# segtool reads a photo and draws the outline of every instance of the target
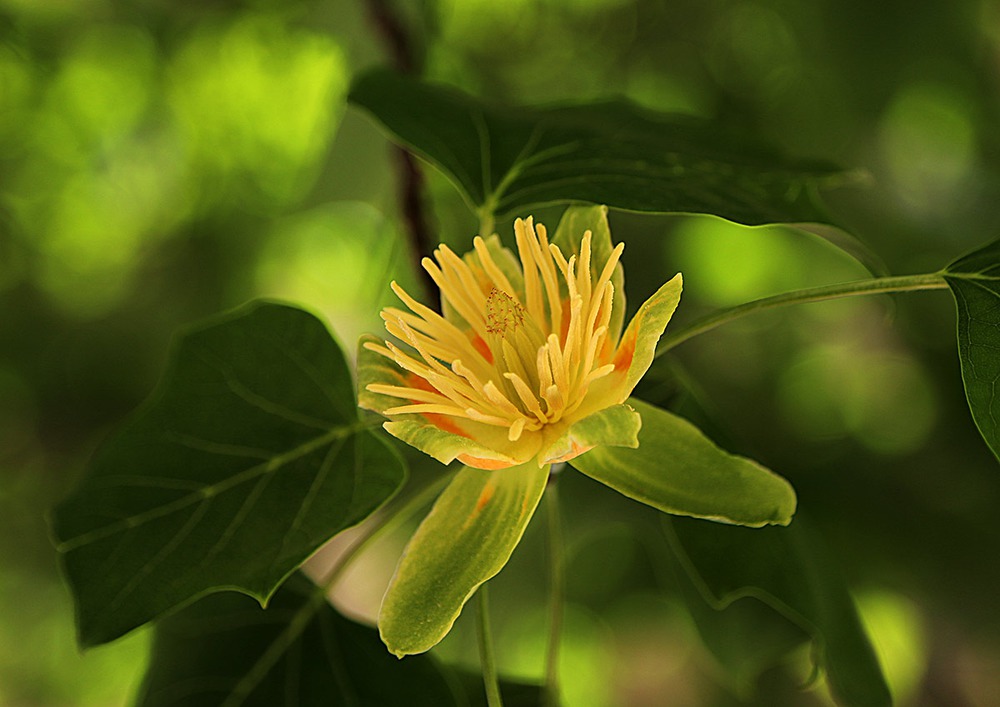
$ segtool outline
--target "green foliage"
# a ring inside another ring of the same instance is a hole
[[[782,222],[828,222],[828,218],[816,202],[818,189],[845,182],[845,173],[828,164],[789,161],[746,135],[737,135],[722,125],[685,116],[657,114],[622,101],[533,109],[495,106],[458,91],[410,79],[382,69],[362,75],[353,85],[349,100],[370,112],[395,138],[440,169],[457,185],[475,210],[505,218],[544,204],[589,202],[632,211],[713,214],[749,225]]]
[[[405,477],[399,457],[367,429],[357,416],[350,374],[340,350],[321,321],[297,308],[260,302],[233,312],[180,338],[160,388],[139,415],[97,453],[81,486],[55,512],[54,528],[65,571],[76,598],[81,644],[91,645],[108,641],[210,592],[235,588],[265,603],[277,586],[323,543],[340,530],[360,522],[394,493]]]
[[[494,472],[462,468],[413,537],[381,609],[380,634],[344,619],[296,569],[330,537],[370,517],[405,481],[400,454],[358,411],[348,365],[323,323],[293,306],[257,303],[183,335],[154,398],[93,458],[79,487],[53,514],[54,535],[77,610],[80,643],[98,645],[155,620],[157,637],[140,704],[484,704],[481,675],[452,673],[429,656],[393,657],[428,650],[449,631],[472,592],[504,567],[545,490],[547,470],[528,466]],[[65,420],[78,417],[83,440],[116,418],[146,383],[140,372],[124,384],[103,357],[134,339],[151,350],[136,354],[137,369],[158,358],[157,321],[163,329],[252,294],[237,270],[265,252],[277,262],[287,258],[289,223],[334,212],[349,199],[362,199],[380,224],[388,176],[377,168],[358,177],[385,147],[350,120],[322,179],[323,154],[339,127],[357,28],[300,27],[300,13],[254,9],[145,28],[110,5],[106,24],[65,32],[74,42],[49,48],[64,7],[43,22],[15,20],[0,46],[0,82],[12,98],[0,118],[0,210],[15,239],[0,239],[0,289],[15,294],[0,318],[0,338],[16,342],[0,360],[0,469],[21,467],[4,454],[57,438],[34,459],[61,458]],[[787,140],[836,157],[833,143],[877,144],[890,183],[871,200],[881,207],[898,196],[896,219],[861,213],[869,230],[915,234],[886,258],[905,265],[921,235],[969,231],[967,205],[996,195],[971,177],[993,169],[975,150],[994,122],[993,103],[965,104],[959,82],[922,78],[889,97],[877,81],[898,79],[895,68],[846,50],[841,74],[798,57],[804,28],[781,3],[738,4],[714,18],[681,23],[684,46],[645,25],[654,3],[638,3],[623,33],[613,21],[630,3],[586,3],[545,27],[546,3],[430,3],[426,25],[434,12],[452,13],[426,39],[430,78],[446,75],[496,101],[380,69],[356,76],[350,98],[402,146],[441,170],[486,230],[534,210],[569,205],[552,240],[571,253],[584,229],[593,230],[595,263],[612,251],[607,208],[655,214],[706,214],[749,225],[785,223],[816,234],[883,277],[886,268],[823,204],[824,191],[855,179],[827,162],[791,160],[766,144],[789,127],[806,126]],[[813,526],[792,519],[798,500],[789,483],[750,459],[726,453],[683,417],[632,399],[642,421],[638,449],[599,447],[570,461],[585,474],[659,511],[757,528],[674,519],[667,532],[683,570],[679,589],[704,641],[748,700],[760,675],[810,639],[835,701],[849,707],[889,705],[890,695],[838,567]],[[938,584],[984,598],[973,617],[995,614],[992,588],[942,575],[940,557],[968,547],[970,557],[990,556],[974,544],[993,527],[991,467],[967,487],[939,478],[941,464],[971,455],[961,425],[943,421],[948,405],[937,404],[939,452],[907,456],[887,448],[874,461],[845,451],[849,440],[822,440],[820,454],[800,454],[766,399],[792,355],[773,342],[749,341],[746,350],[693,349],[711,365],[683,381],[693,394],[724,364],[759,347],[757,369],[725,376],[742,431],[783,466],[842,536],[878,539],[849,558],[849,575],[867,587],[901,581],[881,568],[901,560],[938,607]],[[826,285],[724,310],[676,333],[661,352],[727,321],[776,306],[859,294],[950,287],[958,310],[958,352],[971,415],[994,455],[1000,458],[1000,241],[956,261],[939,273]],[[630,65],[621,92],[645,100],[644,78],[665,79],[672,88],[645,102],[723,116],[728,122],[655,112],[625,99],[527,106],[540,95],[587,96],[594,65],[613,66],[633,53],[651,65],[684,64],[684,50],[697,52],[703,96],[675,76]],[[670,219],[624,219],[641,274],[658,282]],[[639,419],[622,405],[585,418],[572,430],[574,442],[634,442]],[[804,484],[855,489],[860,480],[897,492],[901,509],[849,504]],[[104,344],[93,344],[90,329],[63,345],[68,328],[34,299],[68,316],[112,321]],[[841,135],[845,116],[810,113],[845,111],[877,95],[870,135]],[[830,316],[797,340],[824,344],[866,326]],[[175,246],[180,254],[172,271],[193,289],[138,278]],[[537,686],[503,683],[508,706],[540,703]],[[873,36],[908,37],[910,8],[884,27],[865,25]],[[614,274],[614,333],[623,325],[625,285],[620,264]],[[680,295],[679,277],[654,303],[664,325]],[[552,69],[559,86],[537,79],[558,56],[573,57],[581,72]],[[935,530],[936,549],[897,520],[905,515]],[[511,63],[462,77],[468,58],[499,62],[503,52]],[[367,253],[371,238],[348,232],[353,246],[352,266]],[[444,197],[434,211],[447,226],[471,215],[451,213]],[[950,77],[966,60],[942,39]],[[408,194],[406,220],[418,226],[420,194]],[[816,106],[791,105],[782,94],[818,95]],[[868,85],[830,101],[833,83],[854,84]],[[885,356],[913,343],[902,334],[885,342]],[[516,27],[509,46],[493,47],[496,30]],[[586,15],[599,31],[577,36],[574,22]],[[930,317],[920,319],[919,338],[936,339]],[[12,482],[3,481],[0,510],[9,512]],[[361,366],[361,386],[386,371]],[[758,72],[752,92],[733,79]],[[824,9],[852,28],[849,10]],[[650,358],[660,329],[643,337]],[[935,13],[934,37],[951,32]],[[365,329],[360,315],[337,330]],[[324,241],[333,261],[345,261],[337,246]],[[582,36],[600,51],[578,52]],[[726,261],[720,280],[742,266]]]
[[[784,618],[770,622],[759,614],[752,617],[754,650],[773,655],[794,641],[784,625],[784,619],[789,620],[811,635],[816,645],[816,659],[824,669],[830,688],[838,703],[847,707],[887,707],[892,701],[876,657],[860,623],[855,607],[833,561],[809,526],[799,519],[790,527],[753,530],[683,519],[672,519],[665,526],[674,551],[704,600],[723,613],[730,611],[738,600],[749,597],[763,602]],[[706,635],[706,643],[721,653],[732,648],[728,633],[734,625],[711,616],[697,624]],[[744,614],[731,616],[736,621],[748,618]],[[696,606],[693,615],[696,621],[701,614]]]
[[[481,703],[482,686],[479,677],[456,674],[428,656],[418,656],[400,662],[387,653],[375,630],[345,619],[326,602],[324,592],[300,575],[294,575],[275,595],[266,611],[246,597],[229,593],[205,598],[158,624],[149,670],[137,704],[141,707],[253,707],[294,707],[327,704],[381,705],[406,705],[414,707],[472,707]],[[538,705],[538,687],[511,682],[502,685],[511,705]]]
[[[958,348],[963,380],[969,405],[977,427],[995,455],[1000,456],[1000,398],[997,394],[997,382],[1000,378],[1000,316],[1000,240],[990,244],[951,263],[945,270],[945,278],[955,298],[958,320]]]
[[[722,451],[689,422],[666,411],[633,398],[629,402],[640,414],[642,421],[637,449],[599,447],[572,460],[570,464],[584,473],[630,497],[667,513],[692,516],[749,526],[761,526],[774,523],[786,525],[791,521],[796,505],[795,493],[787,481],[753,461]]]

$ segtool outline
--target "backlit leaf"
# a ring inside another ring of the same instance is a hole
[[[959,259],[945,269],[945,278],[955,298],[958,318],[958,349],[965,390],[974,421],[991,450],[1000,458],[1000,399],[997,388],[1000,377],[1000,240]]]

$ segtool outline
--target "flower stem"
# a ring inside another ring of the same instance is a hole
[[[485,238],[494,233],[495,223],[495,217],[493,211],[493,207],[492,203],[486,203],[480,207],[477,211],[479,218],[479,235]]]
[[[488,583],[484,583],[477,591],[479,620],[478,625],[478,634],[481,665],[488,706],[493,707],[503,707],[493,649],[493,639],[489,612]]]
[[[452,477],[444,475],[440,480],[430,483],[408,499],[403,500],[395,509],[388,509],[383,520],[369,524],[327,573],[316,582],[309,597],[293,616],[284,629],[267,647],[254,664],[233,688],[222,707],[233,707],[243,704],[246,698],[260,683],[293,643],[304,631],[317,612],[326,603],[329,590],[340,580],[348,567],[375,540],[395,528],[432,500]]]
[[[667,335],[661,340],[656,353],[657,357],[689,339],[729,322],[754,313],[788,305],[828,300],[854,296],[923,290],[942,289],[948,287],[942,272],[913,275],[874,278],[792,291],[752,301],[716,312]]]
[[[563,562],[564,550],[558,494],[558,476],[551,474],[545,494],[548,528],[548,551],[550,567],[550,618],[545,677],[545,704],[549,707],[557,707],[560,703],[559,674],[559,653],[562,629],[565,579]]]

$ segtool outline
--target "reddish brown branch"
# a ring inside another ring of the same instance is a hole
[[[427,301],[434,308],[439,307],[435,294],[437,289],[429,275],[419,264],[422,258],[431,256],[433,246],[424,196],[424,179],[419,166],[413,155],[400,146],[397,151],[397,187],[400,207],[410,246],[420,274]],[[369,16],[390,56],[393,64],[401,73],[419,74],[419,62],[410,36],[400,19],[393,11],[388,0],[367,0]]]

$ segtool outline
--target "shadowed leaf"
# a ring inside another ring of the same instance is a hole
[[[460,189],[473,210],[502,219],[538,206],[559,203],[588,203],[641,212],[710,214],[748,225],[821,223],[833,225],[817,194],[824,188],[855,182],[857,177],[825,162],[790,160],[756,139],[716,122],[686,116],[655,113],[624,100],[540,108],[497,107],[454,89],[422,82],[382,69],[363,74],[353,85],[349,100],[369,112],[400,142],[441,170]],[[841,230],[809,229],[878,271],[878,261],[863,244]]]
[[[1000,378],[1000,240],[985,247],[961,258],[945,268],[945,278],[954,296],[957,308],[958,350],[966,394],[973,418],[983,437],[995,455],[1000,459],[1000,398],[996,392]]]
[[[257,302],[180,337],[159,390],[128,425],[96,454],[80,487],[55,511],[54,528],[65,571],[76,600],[80,642],[89,645],[105,642],[209,592],[235,588],[264,602],[281,582],[332,535],[363,520],[397,490],[405,474],[400,458],[358,420],[351,378],[339,347],[319,320],[297,308]]]
[[[817,661],[824,669],[831,691],[838,703],[847,707],[889,707],[891,696],[875,655],[861,624],[852,600],[832,558],[826,552],[821,541],[801,519],[786,528],[747,529],[675,517],[665,523],[668,538],[683,568],[706,601],[718,610],[731,611],[738,600],[749,597],[763,602],[782,615],[775,618],[777,624],[790,620],[810,634],[815,642]],[[794,639],[783,626],[775,625],[768,630],[772,649],[782,642],[789,643]],[[731,630],[729,622],[699,622],[699,629],[707,633],[720,628]],[[749,653],[760,650],[756,637],[742,648]],[[705,642],[711,647],[727,642],[726,637],[714,636]],[[752,660],[737,661],[744,670],[751,666]],[[758,611],[752,620],[759,623],[761,618]],[[730,657],[724,661],[731,665],[738,663]],[[691,613],[696,620],[701,612],[696,610]]]

